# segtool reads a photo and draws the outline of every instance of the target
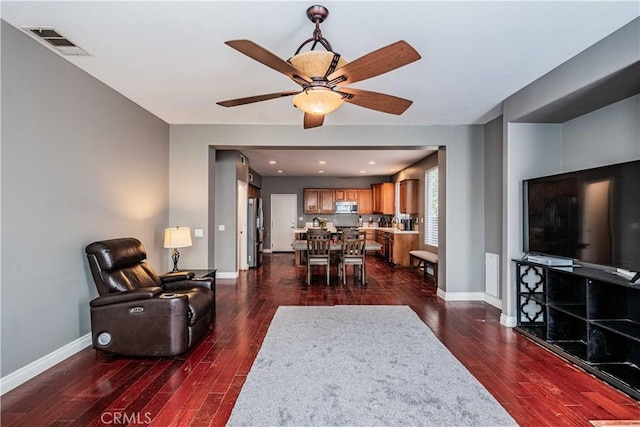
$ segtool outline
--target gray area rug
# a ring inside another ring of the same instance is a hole
[[[305,426],[331,425],[348,426],[512,426],[517,425],[507,412],[445,347],[408,306],[348,306],[312,307],[284,306],[278,308],[228,422],[229,426],[269,426],[282,425]]]

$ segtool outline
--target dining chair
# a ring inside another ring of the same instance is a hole
[[[340,240],[350,239],[357,238],[360,232],[356,229],[345,229],[340,232],[340,236],[341,236]]]
[[[314,229],[308,229],[307,232],[307,239],[329,239],[330,237],[330,233],[328,230]]]
[[[348,238],[342,240],[342,249],[338,263],[338,272],[340,277],[341,275],[344,284],[346,285],[346,265],[353,265],[354,275],[355,278],[356,265],[360,267],[360,279],[362,284],[366,284],[365,257],[366,252],[365,250],[366,238]]]
[[[312,268],[313,266],[324,265],[326,272],[326,284],[329,285],[330,279],[330,246],[331,240],[327,238],[310,238],[308,235],[307,244],[307,273],[306,284],[311,285]]]

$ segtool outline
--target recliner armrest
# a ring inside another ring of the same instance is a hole
[[[190,280],[194,278],[195,273],[188,271],[178,271],[176,272],[170,272],[159,276],[162,283],[168,283],[176,281],[186,280]]]
[[[135,301],[149,299],[153,298],[157,295],[161,294],[164,290],[160,287],[147,287],[125,292],[103,295],[89,302],[91,307],[96,307],[131,301]]]
[[[204,289],[214,290],[213,288],[214,278],[204,277],[206,278],[198,278],[190,280],[186,280],[162,283],[164,290],[169,291],[187,290],[195,287],[206,288]]]

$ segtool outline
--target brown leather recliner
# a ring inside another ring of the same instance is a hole
[[[215,310],[215,280],[211,278],[193,279],[194,273],[177,272],[159,276],[146,262],[146,250],[140,241],[134,238],[120,238],[91,243],[85,249],[92,274],[100,296],[90,302],[93,347],[110,353],[128,356],[173,356],[183,353],[201,339],[210,330]]]

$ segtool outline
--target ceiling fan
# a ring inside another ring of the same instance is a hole
[[[358,89],[351,89],[343,86],[377,76],[408,64],[421,58],[417,51],[404,41],[399,41],[369,53],[349,63],[333,50],[329,42],[321,33],[320,24],[328,17],[328,10],[324,6],[316,5],[307,8],[307,16],[315,25],[313,37],[303,42],[292,57],[286,61],[278,57],[264,48],[249,40],[232,40],[224,43],[257,61],[287,76],[299,85],[301,89],[235,99],[217,102],[220,106],[231,107],[294,95],[293,104],[304,112],[304,129],[322,126],[325,115],[337,109],[345,102],[382,112],[400,115],[411,105],[412,101],[390,95]],[[301,53],[302,48],[312,42],[310,50]],[[326,51],[314,50],[319,43]]]

